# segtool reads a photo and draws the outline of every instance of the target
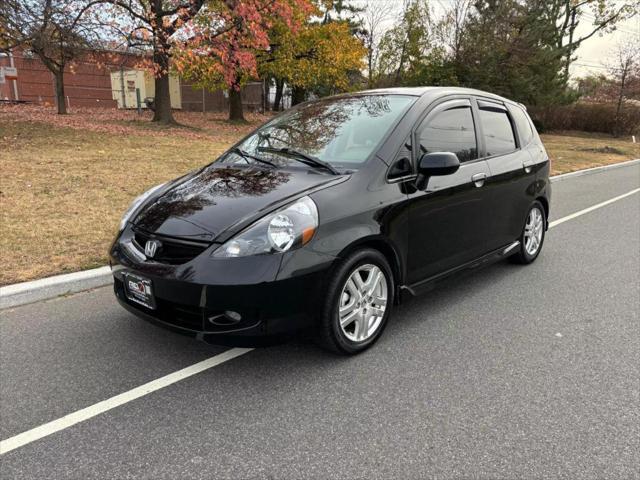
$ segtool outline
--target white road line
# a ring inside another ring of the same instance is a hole
[[[7,439],[0,441],[0,455],[11,451],[101,414],[110,410],[173,384],[254,350],[250,348],[233,348],[220,354],[130,390],[60,418]],[[553,227],[634,194],[640,192],[640,187],[631,191],[549,223],[549,229]]]
[[[640,192],[640,188],[637,188],[626,193],[592,206],[556,220],[549,223],[549,228],[552,228],[561,224],[565,222],[573,219],[595,210],[605,206],[629,196],[634,194]]]
[[[72,413],[7,439],[0,441],[0,455],[4,454],[20,447],[89,419],[129,402],[144,396],[233,359],[250,352],[252,348],[233,348],[220,354],[137,387],[133,389]]]

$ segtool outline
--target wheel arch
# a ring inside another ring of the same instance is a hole
[[[550,209],[549,203],[546,197],[542,196],[536,197],[536,201],[539,201],[542,205],[544,209],[546,223],[548,228]]]
[[[337,256],[341,260],[345,259],[354,252],[361,249],[370,248],[379,252],[386,258],[392,270],[395,289],[394,298],[394,303],[398,303],[400,298],[400,287],[403,282],[403,271],[401,258],[397,250],[388,239],[381,236],[371,236],[361,238],[353,242],[343,249]]]

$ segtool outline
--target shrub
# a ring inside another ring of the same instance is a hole
[[[528,107],[529,112],[536,127],[539,131],[554,130],[576,130],[590,132],[598,132],[616,135],[625,135],[640,134],[640,105],[634,103],[626,102],[621,110],[619,123],[616,129],[616,105],[600,103],[578,103],[570,105],[543,107]]]

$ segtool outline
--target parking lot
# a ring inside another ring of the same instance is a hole
[[[361,355],[347,359],[326,353],[304,339],[273,347],[253,350],[149,393],[12,449],[1,456],[1,478],[209,478],[558,478],[639,478],[640,470],[640,193],[636,192],[588,212],[583,210],[640,188],[640,164],[569,178],[553,183],[552,223],[540,258],[528,268],[501,262],[400,305],[379,343]],[[116,303],[110,286],[0,312],[1,439],[6,447],[16,436],[222,353],[227,348],[210,346],[157,328],[127,313]]]

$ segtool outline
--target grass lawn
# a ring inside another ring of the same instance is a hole
[[[0,285],[104,265],[107,261],[107,249],[117,229],[120,217],[132,199],[152,186],[164,182],[212,161],[237,138],[264,120],[256,117],[250,125],[231,126],[217,117],[209,118],[206,131],[183,128],[150,127],[147,120],[131,120],[138,125],[113,120],[102,130],[100,119],[88,124],[90,128],[82,128],[82,120],[76,125],[60,126],[41,118],[25,118],[0,109],[0,230],[0,258],[4,267],[0,270]]]
[[[588,168],[616,163],[640,158],[640,143],[632,143],[631,138],[616,138],[606,135],[583,132],[555,132],[541,135],[542,140],[552,161],[552,169],[551,174],[555,175]]]
[[[0,285],[104,265],[107,261],[107,249],[116,232],[120,217],[132,199],[147,189],[210,162],[236,139],[265,120],[264,116],[253,115],[247,125],[228,124],[221,114],[178,113],[178,120],[189,127],[157,127],[134,113],[107,110],[76,112],[61,118],[44,109],[1,107],[0,112],[0,215],[0,258],[4,267],[0,270]],[[556,174],[640,157],[640,146],[629,141],[572,132],[542,135],[553,161],[553,173]]]

